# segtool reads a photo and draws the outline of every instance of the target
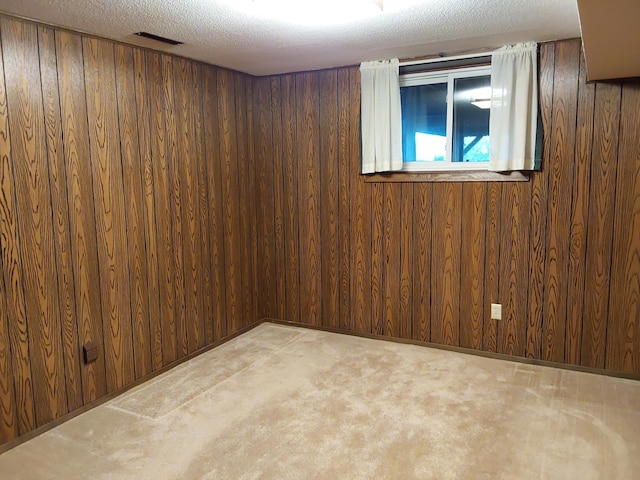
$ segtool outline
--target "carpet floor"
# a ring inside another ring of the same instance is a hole
[[[422,347],[266,323],[42,435],[0,455],[0,479],[466,479],[638,479],[640,474],[640,382],[492,359]]]

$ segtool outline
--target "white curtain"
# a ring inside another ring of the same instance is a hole
[[[535,159],[538,99],[537,43],[529,42],[500,48],[492,54],[490,130],[490,154],[489,171],[499,171],[532,170],[536,167]]]
[[[402,123],[400,101],[399,72],[399,62],[397,58],[387,61],[363,62],[360,67],[361,77],[361,111],[362,133],[362,173],[369,173],[401,170],[403,162],[402,155]]]

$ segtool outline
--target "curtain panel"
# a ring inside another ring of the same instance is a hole
[[[535,160],[538,110],[538,86],[537,45],[534,41],[500,48],[492,54],[491,90],[490,137],[490,154],[489,171],[499,171],[534,170],[537,165]]]
[[[399,63],[398,58],[386,61],[363,62],[360,67],[361,77],[361,111],[362,133],[362,174],[402,170],[403,165],[402,150],[402,124],[399,79]]]

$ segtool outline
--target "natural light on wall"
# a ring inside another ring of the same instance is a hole
[[[241,10],[246,14],[259,16],[297,25],[326,25],[346,23],[381,15],[385,12],[393,12],[421,2],[417,0],[227,0],[228,5]]]

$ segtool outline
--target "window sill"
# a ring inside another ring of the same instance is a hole
[[[451,171],[447,172],[404,172],[382,173],[370,174],[364,175],[366,183],[400,183],[423,182],[524,182],[529,181],[529,172],[516,172],[504,173],[485,171]]]

